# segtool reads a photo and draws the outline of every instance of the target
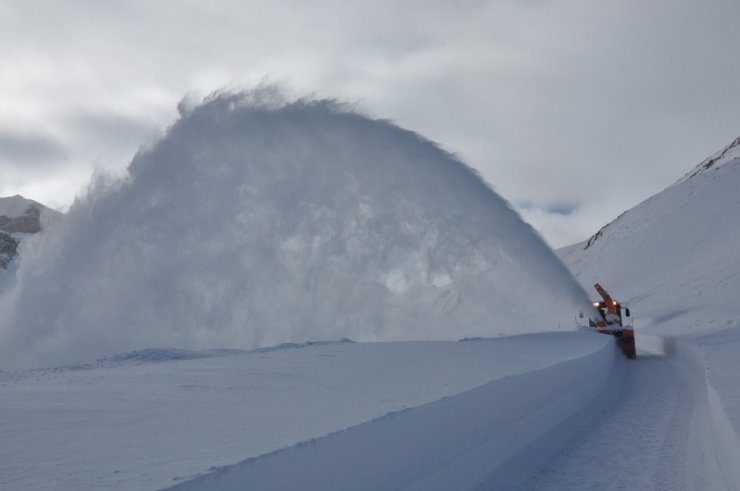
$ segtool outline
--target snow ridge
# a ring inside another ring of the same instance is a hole
[[[682,182],[691,179],[711,169],[716,168],[736,158],[740,157],[740,137],[739,137],[718,152],[703,161],[695,168],[677,182]]]
[[[695,168],[680,179],[671,187],[675,186],[701,175],[710,170],[715,170],[721,166],[727,164],[740,157],[740,136],[722,149],[698,164]],[[624,216],[633,210],[627,210],[610,222],[605,225],[586,241],[583,247],[584,250],[588,249],[598,240],[616,223],[623,219]],[[650,202],[655,197],[647,198],[644,203]],[[563,247],[563,251],[576,245]],[[635,209],[642,206],[641,202]]]
[[[352,343],[348,338],[337,341],[310,341],[302,343],[282,343],[275,346],[259,348],[251,351],[237,349],[221,348],[202,350],[189,350],[169,348],[150,348],[117,354],[96,360],[96,365],[105,365],[113,363],[141,363],[164,362],[183,360],[188,360],[254,353],[264,353],[317,346],[341,343]]]
[[[141,363],[164,362],[182,360],[190,360],[237,354],[243,354],[247,351],[228,349],[223,349],[203,350],[199,351],[165,348],[148,348],[150,349],[138,350],[121,354],[114,355],[97,360],[98,364],[115,363]]]

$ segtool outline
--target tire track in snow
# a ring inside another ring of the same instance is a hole
[[[595,489],[606,490],[647,489],[679,491],[687,489],[686,460],[692,412],[695,405],[692,390],[688,383],[677,371],[674,360],[643,355],[635,361],[619,360],[607,393],[591,404],[557,431],[556,442],[552,437],[543,439],[539,444],[550,448],[531,450],[539,456],[534,467],[523,458],[514,464],[516,470],[507,469],[506,489],[563,491]],[[494,475],[478,489],[501,489],[502,482]]]
[[[667,389],[676,388],[672,393],[675,399],[671,405],[665,407],[664,411],[671,416],[668,426],[668,431],[663,442],[653,481],[654,489],[667,491],[674,490],[687,489],[687,469],[686,464],[688,452],[690,426],[692,414],[695,409],[694,395],[688,383],[677,373],[674,361],[656,359],[665,363],[671,368],[670,378],[676,385],[666,385]]]

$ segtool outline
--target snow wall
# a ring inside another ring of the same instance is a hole
[[[582,356],[541,369],[501,378],[454,396],[384,416],[339,432],[228,466],[214,469],[200,477],[168,488],[180,491],[227,491],[251,488],[269,490],[293,489],[354,490],[398,489],[411,490],[492,489],[515,489],[517,481],[534,460],[530,457],[560,438],[559,425],[574,417],[582,417],[583,408],[608,389],[616,354],[613,341],[604,336],[596,344],[599,349],[585,350]]]
[[[268,87],[240,94],[215,94],[198,107],[181,108],[181,117],[158,143],[141,150],[130,164],[125,179],[95,179],[86,194],[75,202],[63,224],[47,232],[42,240],[25,249],[12,292],[2,297],[0,328],[0,369],[73,363],[113,353],[156,346],[199,349],[215,347],[252,348],[286,342],[350,338],[357,341],[451,339],[571,328],[576,311],[590,308],[585,293],[539,236],[466,165],[425,138],[385,121],[371,119],[331,100],[286,100],[276,88]]]

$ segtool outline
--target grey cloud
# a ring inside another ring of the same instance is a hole
[[[19,165],[37,167],[46,167],[52,163],[59,163],[63,161],[65,157],[65,150],[64,146],[53,138],[37,135],[20,135],[7,132],[0,132],[0,160],[6,162],[2,165]]]
[[[298,90],[358,102],[372,115],[394,120],[458,153],[510,202],[580,203],[581,207],[565,215],[541,210],[542,230],[547,230],[547,220],[558,220],[552,230],[596,230],[608,220],[670,184],[704,158],[740,134],[740,68],[733,49],[740,44],[740,3],[733,0],[659,0],[615,2],[524,0],[446,2],[434,1],[321,2],[221,1],[145,2],[141,0],[114,0],[102,3],[75,1],[11,2],[0,18],[0,66],[4,76],[19,68],[10,55],[31,53],[58,72],[74,66],[72,82],[83,86],[57,87],[68,79],[38,82],[41,89],[14,93],[0,83],[1,96],[51,110],[39,112],[44,121],[74,132],[63,142],[69,146],[70,162],[89,162],[98,158],[124,161],[149,132],[147,125],[165,127],[175,116],[175,103],[190,89],[208,92],[232,81],[258,81],[266,76],[290,84]],[[163,111],[159,94],[170,94],[172,112]],[[33,32],[18,31],[33,18]],[[20,87],[29,86],[19,71]],[[153,115],[148,121],[129,115]],[[60,123],[60,115],[77,115]]]
[[[537,203],[529,201],[524,201],[516,203],[516,208],[526,212],[536,211],[542,213],[567,216],[572,214],[580,207],[580,203],[574,202]]]
[[[546,211],[553,214],[564,215],[570,215],[579,208],[579,203],[556,203],[550,205],[546,207]]]
[[[138,146],[148,136],[154,133],[160,125],[148,118],[139,119],[126,115],[111,113],[82,113],[70,117],[70,127],[74,129],[77,138],[87,143],[89,149],[90,145],[98,148],[119,151],[129,149],[133,146]]]

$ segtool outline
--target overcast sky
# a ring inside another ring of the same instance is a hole
[[[155,138],[177,117],[176,104],[187,94],[197,98],[223,87],[251,87],[266,79],[285,84],[298,95],[307,93],[353,101],[368,114],[392,120],[435,141],[470,164],[556,247],[585,239],[618,214],[671,184],[700,161],[740,135],[740,3],[736,0],[594,0],[330,1],[104,0],[3,0],[0,4],[0,196],[22,194],[63,211],[96,169],[122,170],[141,143]]]

